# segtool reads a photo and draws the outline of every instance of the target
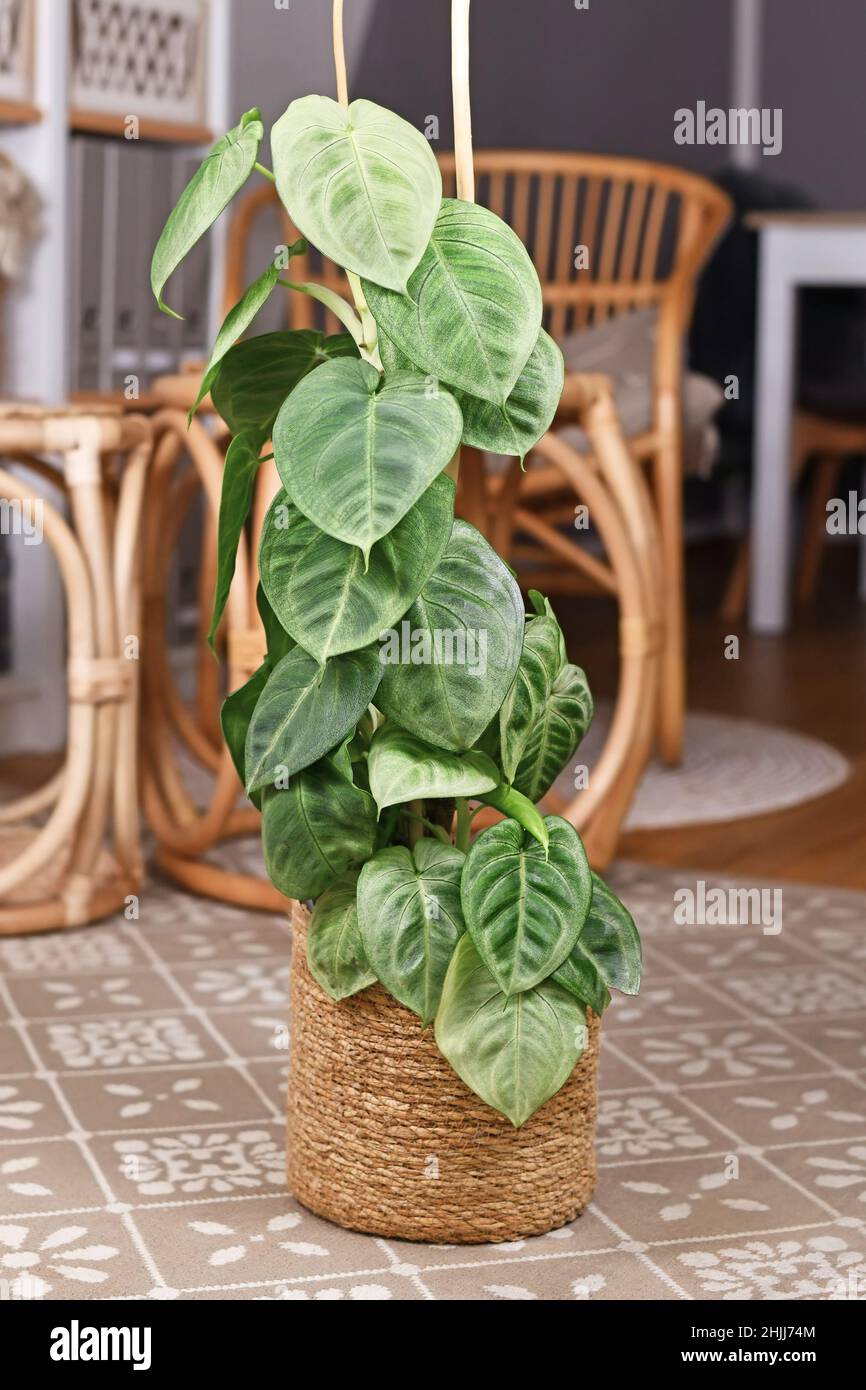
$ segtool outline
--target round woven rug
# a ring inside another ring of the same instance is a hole
[[[648,829],[737,820],[785,809],[825,795],[847,780],[849,763],[838,751],[821,741],[773,726],[712,713],[694,712],[687,717],[683,762],[679,768],[669,769],[656,760],[650,762],[625,821],[624,829]],[[599,704],[590,731],[574,759],[591,769],[600,754],[611,716],[610,705]],[[571,768],[557,781],[557,789],[565,797],[573,796],[573,772]]]

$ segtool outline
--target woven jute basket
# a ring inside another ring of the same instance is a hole
[[[597,1104],[598,1018],[590,1014],[588,1045],[567,1084],[519,1129],[485,1104],[461,1081],[438,1050],[432,1032],[378,984],[339,1004],[332,1001],[311,976],[306,961],[307,911],[298,905],[293,909],[294,947],[291,986],[292,1023],[288,1107],[287,1177],[290,1190],[311,1211],[345,1227],[383,1236],[448,1244],[506,1241],[543,1233],[569,1222],[583,1210],[593,1193],[596,1171],[593,1143]]]

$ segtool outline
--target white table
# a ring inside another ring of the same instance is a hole
[[[797,290],[804,285],[866,284],[866,213],[781,212],[752,214],[746,222],[760,232],[756,402],[753,466],[750,626],[757,632],[774,633],[783,631],[788,623],[790,553],[792,524],[791,437],[797,353]],[[866,586],[866,548],[861,548],[861,596]]]

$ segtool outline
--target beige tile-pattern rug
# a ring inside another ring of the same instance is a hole
[[[866,1295],[866,895],[784,886],[782,931],[768,936],[759,926],[676,926],[673,893],[696,884],[696,875],[622,865],[611,878],[636,915],[646,944],[646,981],[640,1000],[616,999],[603,1027],[598,1189],[591,1207],[576,1223],[542,1238],[496,1246],[432,1247],[376,1239],[340,1230],[309,1215],[285,1192],[283,1172],[286,998],[290,937],[285,922],[188,897],[156,882],[141,896],[140,918],[73,932],[0,941],[0,1295],[50,1298],[355,1300],[840,1299]]]

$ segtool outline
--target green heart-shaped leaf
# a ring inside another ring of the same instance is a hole
[[[233,435],[252,427],[268,438],[280,407],[299,381],[315,368],[335,358],[358,357],[358,349],[349,333],[327,337],[315,330],[275,331],[248,339],[232,347],[223,359],[211,390],[214,406]]]
[[[498,731],[501,765],[507,781],[512,782],[534,729],[544,713],[559,671],[559,628],[555,620],[547,617],[537,617],[528,621],[524,632],[523,645],[517,674],[498,712]]]
[[[377,976],[393,996],[419,1016],[426,1027],[436,1014],[445,974],[457,942],[464,929],[460,900],[460,880],[464,859],[462,852],[435,839],[422,837],[412,851],[400,846],[380,850],[362,869],[358,887],[358,911],[365,953]]]
[[[508,1117],[518,1128],[566,1083],[585,1046],[587,1035],[584,1008],[574,996],[550,979],[534,988],[506,998],[480,958],[470,937],[465,934],[458,942],[447,973],[435,1022],[435,1037],[440,1050],[466,1085],[491,1107]]]
[[[176,318],[181,317],[163,303],[162,294],[168,279],[193,247],[215,221],[247,179],[255,164],[264,129],[259,110],[255,108],[244,114],[240,122],[218,142],[193,176],[169,216],[153,254],[151,269],[151,286],[160,308]]]
[[[380,811],[386,807],[421,799],[448,799],[456,797],[472,797],[494,789],[500,780],[496,765],[482,751],[474,750],[458,755],[429,745],[392,723],[387,723],[375,733],[370,745],[368,768],[371,792]]]
[[[564,385],[564,361],[560,349],[550,336],[542,329],[531,354],[505,404],[496,404],[452,387],[463,417],[462,443],[497,454],[516,456],[522,461],[549,428],[555,416]],[[418,369],[416,365],[380,329],[379,346],[382,362],[389,371]]]
[[[577,831],[562,818],[551,816],[545,818],[549,839],[547,854],[537,840],[514,820],[506,820],[481,833],[468,852],[462,880],[461,897],[466,926],[481,957],[502,990],[509,996],[531,988],[552,974],[570,954],[588,914],[592,891],[591,872]]]
[[[249,286],[241,298],[228,313],[220,328],[204,373],[197,398],[188,415],[190,422],[204,398],[210,390],[218,374],[221,363],[231,348],[246,331],[270,296],[279,278],[281,267],[274,262]],[[305,252],[307,248],[304,240],[299,240],[288,248],[288,260]]]
[[[257,430],[245,430],[233,438],[226,453],[223,473],[218,524],[217,553],[217,574],[211,623],[207,641],[213,646],[229,595],[234,575],[238,545],[250,509],[254,485],[259,466],[264,436]]]
[[[541,330],[532,352],[505,403],[500,405],[462,392],[455,393],[463,416],[463,442],[476,448],[498,454],[516,456],[522,461],[548,430],[555,416],[562,394],[564,382],[564,360],[561,350],[545,331]]]
[[[356,893],[359,873],[355,869],[343,876],[317,900],[307,931],[307,961],[311,974],[330,997],[336,1001],[352,996],[376,982],[376,976],[370,968],[364,949],[359,926]]]
[[[400,625],[383,643],[381,654],[385,669],[377,700],[379,707],[417,737],[450,750],[461,751],[475,744],[508,693],[520,660],[524,626],[524,609],[519,587],[506,565],[471,524],[457,520],[444,555]]]
[[[300,647],[295,647],[273,670],[260,697],[248,729],[245,756],[247,792],[255,791],[282,778],[288,778],[317,760],[351,734],[374,696],[383,671],[376,649],[348,653],[329,659],[323,667]]]
[[[221,724],[223,735],[241,783],[245,785],[245,747],[247,732],[257,703],[264,689],[270,674],[270,667],[267,660],[245,684],[227,696],[221,707]],[[260,797],[254,793],[250,798],[260,809]]]
[[[599,876],[593,873],[591,903],[589,913],[575,945],[569,955],[553,976],[556,982],[601,1013],[609,997],[606,990],[613,988],[630,995],[637,994],[640,986],[641,968],[641,943],[635,924],[628,910]]]
[[[454,485],[447,475],[436,478],[422,497],[392,531],[372,548],[367,570],[359,550],[321,532],[280,492],[265,519],[259,557],[261,581],[270,603],[281,623],[302,647],[323,664],[329,657],[370,645],[382,631],[392,627],[416,597],[446,547],[453,520]]]
[[[277,190],[295,225],[323,254],[345,268],[401,294],[427,246],[441,201],[441,174],[428,142],[420,132],[394,113],[368,100],[355,100],[347,108],[326,97],[312,95],[293,101],[271,130],[271,141]]]
[[[445,199],[442,204],[430,242],[403,295],[366,280],[363,285],[369,306],[382,330],[418,368],[481,399],[505,406],[536,344],[541,326],[542,298],[538,277],[527,251],[510,227],[493,213],[473,203]]]
[[[385,379],[368,361],[342,360],[325,364],[296,387],[280,410],[272,437],[278,471],[296,506],[323,532],[360,549],[366,560],[374,543],[390,532],[448,463],[459,445],[462,423],[459,407],[447,391],[432,391],[418,373],[399,372]]]
[[[531,732],[513,779],[513,785],[535,803],[542,798],[575,751],[591,722],[593,711],[592,698],[583,669],[568,664],[558,675],[542,712]]]
[[[351,767],[347,758],[328,757],[296,775],[285,790],[267,787],[262,794],[262,843],[268,875],[278,890],[290,898],[301,900],[316,898],[330,887],[349,869],[370,857],[375,843],[376,813],[372,798],[350,781]]]

